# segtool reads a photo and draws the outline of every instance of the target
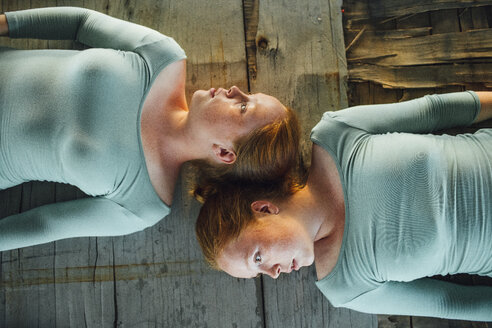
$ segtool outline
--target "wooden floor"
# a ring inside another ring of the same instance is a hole
[[[185,177],[179,184],[171,215],[153,227],[129,236],[110,238],[83,238],[59,241],[43,245],[0,253],[0,327],[303,327],[377,327],[377,317],[331,307],[314,285],[314,270],[308,269],[274,280],[267,277],[249,280],[235,279],[207,268],[195,240],[193,226],[199,207],[187,194]],[[194,89],[236,85],[252,92],[262,91],[276,96],[299,112],[303,120],[306,140],[311,127],[319,120],[323,111],[347,107],[346,68],[340,5],[335,0],[325,1],[272,0],[268,1],[240,0],[205,1],[197,0],[16,0],[0,0],[0,11],[9,11],[36,7],[70,5],[90,8],[151,27],[175,38],[188,54],[188,96]],[[82,197],[81,193],[67,186],[33,182],[0,192],[0,218],[46,203]],[[71,48],[71,42],[1,39],[1,44],[22,48]]]
[[[301,327],[364,328],[379,327],[421,328],[432,327],[488,327],[486,323],[472,323],[424,318],[376,316],[331,307],[314,285],[314,270],[307,268],[275,280],[265,277],[249,280],[235,279],[209,269],[204,263],[194,236],[193,226],[199,207],[187,194],[188,171],[179,182],[171,214],[154,227],[129,236],[109,238],[79,238],[0,253],[0,327],[269,327]],[[0,0],[0,11],[66,5],[86,7],[151,27],[175,38],[188,54],[188,94],[199,88],[236,85],[252,92],[260,91],[274,95],[297,111],[303,120],[305,153],[309,150],[308,134],[323,112],[346,107],[350,104],[398,101],[406,97],[415,97],[427,91],[420,89],[411,89],[411,85],[397,85],[390,89],[381,87],[381,80],[369,81],[360,78],[362,70],[354,70],[354,50],[358,48],[357,39],[346,54],[345,47],[356,38],[362,28],[347,23],[352,8],[360,8],[360,4],[371,3],[375,6],[393,3],[402,5],[403,1],[345,1],[345,18],[342,22],[341,0],[111,0]],[[32,182],[0,192],[0,218],[43,204],[85,196],[74,188],[58,184]],[[72,42],[0,39],[0,44],[23,48],[72,48]],[[401,15],[396,6],[383,11],[388,15]],[[347,86],[347,56],[353,78]],[[371,12],[383,12],[371,6]]]

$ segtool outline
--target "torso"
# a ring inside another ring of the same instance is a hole
[[[169,127],[170,122],[169,117],[169,112],[175,110],[187,110],[185,91],[186,69],[186,60],[181,60],[171,64],[161,71],[152,86],[143,105],[141,119],[141,136],[146,165],[151,182],[156,192],[163,202],[171,206],[175,185],[179,176],[181,164],[177,159],[177,155],[170,151],[166,152],[166,148],[170,148],[166,142],[162,142]]]
[[[314,243],[315,263],[318,281],[330,273],[336,265],[342,244],[345,221],[345,207],[343,190],[336,164],[330,155],[323,149],[315,144],[313,144],[313,153],[309,180],[317,182],[317,189],[321,191],[320,194],[321,198],[329,199],[332,205],[330,210],[335,215],[325,219],[334,222],[334,228],[332,229],[323,236],[323,225],[321,228],[321,237]],[[327,224],[330,227],[333,223]],[[312,185],[312,182],[307,182]]]

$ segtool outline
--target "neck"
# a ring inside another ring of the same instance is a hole
[[[208,152],[210,148],[205,145],[206,140],[202,140],[196,132],[193,132],[188,123],[188,119],[189,111],[179,107],[174,109],[167,108],[162,115],[162,121],[158,126],[159,131],[158,135],[159,141],[155,144],[159,144],[159,152],[164,155],[167,161],[171,160],[177,165],[181,165],[188,161],[198,159],[207,159],[210,155]]]
[[[281,204],[285,211],[288,211],[290,216],[300,220],[310,234],[314,242],[330,236],[343,226],[345,219],[345,205],[343,195],[343,190],[336,169],[330,173],[325,170],[322,175],[318,174],[316,169],[312,167],[305,187]]]
[[[331,201],[327,201],[328,197],[322,197],[315,186],[313,186],[308,183],[305,187],[290,197],[284,202],[279,205],[283,209],[284,213],[288,213],[288,216],[300,221],[300,222],[306,229],[314,242],[327,236],[336,228],[336,222],[333,218],[335,217],[335,212],[334,205]]]

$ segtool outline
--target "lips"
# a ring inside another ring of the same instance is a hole
[[[214,98],[216,91],[216,89],[215,88],[211,88],[210,91],[211,97]]]

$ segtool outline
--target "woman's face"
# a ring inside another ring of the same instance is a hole
[[[238,238],[228,243],[217,259],[219,268],[232,276],[240,278],[253,278],[261,274],[266,274],[275,279],[283,272],[289,273],[293,270],[297,270],[303,266],[308,266],[312,264],[314,260],[314,244],[304,228],[295,221],[287,218],[281,218],[280,215],[267,215],[257,219],[243,230]]]
[[[227,90],[222,88],[206,90],[199,90],[194,93],[190,103],[190,119],[194,125],[193,131],[202,135],[201,137],[212,141],[232,145],[238,138],[247,134],[253,130],[282,118],[286,117],[286,109],[276,98],[260,93],[249,95],[243,92],[235,86]]]

